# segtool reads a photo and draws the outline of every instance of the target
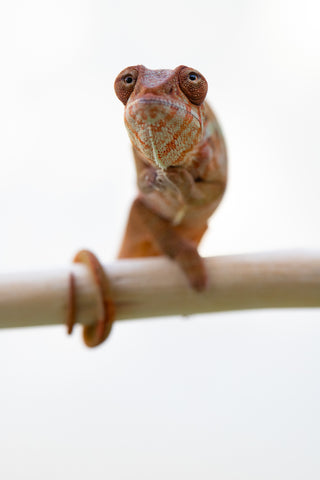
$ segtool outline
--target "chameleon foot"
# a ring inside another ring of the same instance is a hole
[[[95,255],[91,252],[87,250],[81,250],[75,255],[73,262],[78,263],[84,263],[89,269],[93,277],[94,282],[98,290],[98,321],[92,325],[84,326],[83,331],[83,336],[85,344],[89,347],[94,347],[104,342],[109,335],[115,315],[115,307],[110,292],[110,283],[101,264]],[[75,277],[71,273],[69,283],[69,303],[67,321],[67,330],[69,334],[71,334],[75,320],[76,315],[75,298]]]
[[[208,278],[207,273],[202,257],[198,253],[196,248],[185,246],[180,249],[180,251],[174,256],[174,260],[178,263],[180,267],[184,272],[187,277],[189,283],[192,288],[199,292],[205,290],[207,286],[208,282]]]

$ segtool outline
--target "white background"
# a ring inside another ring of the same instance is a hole
[[[319,189],[320,167],[319,119],[320,103],[320,8],[317,0],[276,0],[119,1],[87,0],[35,1],[2,0],[0,8],[0,219],[0,272],[55,268],[68,263],[78,248],[89,247],[106,261],[115,258],[130,204],[135,194],[135,174],[127,135],[122,121],[123,107],[113,93],[113,79],[124,67],[141,63],[150,68],[174,68],[181,63],[199,69],[209,81],[208,99],[217,112],[226,136],[230,159],[230,181],[225,200],[215,215],[200,251],[205,255],[298,248],[315,249],[320,247]],[[117,323],[108,342],[96,350],[85,349],[78,329],[70,339],[60,327],[0,331],[0,477],[4,479],[148,479],[291,480],[320,478],[320,310],[283,310],[196,316],[189,320],[177,318]]]

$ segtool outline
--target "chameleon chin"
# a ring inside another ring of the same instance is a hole
[[[207,275],[203,260],[196,249],[207,228],[207,222],[221,201],[225,190],[227,178],[227,158],[225,142],[217,120],[212,110],[205,101],[208,88],[207,82],[203,75],[193,68],[180,66],[172,70],[163,69],[150,70],[141,65],[127,67],[117,76],[114,86],[117,97],[125,105],[124,120],[132,145],[137,174],[138,194],[132,205],[123,241],[118,258],[130,258],[165,255],[176,261],[184,273],[191,287],[199,292],[207,286]],[[78,252],[75,261],[85,262],[94,274],[95,281],[100,290],[102,314],[97,326],[84,328],[84,338],[87,345],[94,346],[102,342],[109,333],[113,318],[112,301],[108,293],[107,282],[99,262],[90,251]],[[73,321],[73,312],[68,323],[71,332]],[[73,291],[71,287],[70,292],[72,306]]]

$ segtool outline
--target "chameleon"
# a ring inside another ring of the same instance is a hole
[[[206,100],[208,85],[203,75],[195,69],[185,66],[179,66],[173,70],[165,69],[150,70],[142,65],[126,67],[116,78],[114,85],[116,95],[124,105],[124,120],[132,146],[137,175],[138,194],[131,208],[118,258],[134,258],[164,255],[175,261],[184,273],[190,287],[197,291],[203,291],[209,282],[203,259],[198,252],[198,246],[208,226],[208,220],[223,199],[227,181],[227,155],[225,141],[216,116]],[[101,264],[95,255],[88,250],[80,250],[73,261],[84,263],[92,273],[94,282],[98,290],[98,320],[95,324],[84,326],[83,335],[86,345],[90,347],[97,346],[105,340],[110,332],[115,315],[115,308],[109,281]],[[75,276],[70,274],[67,320],[68,333],[72,332],[76,317]]]
[[[208,88],[207,81],[199,71],[185,66],[179,66],[173,70],[163,69],[151,70],[141,65],[127,67],[119,73],[114,84],[115,92],[120,101],[125,105],[124,120],[131,142],[137,175],[138,195],[132,205],[118,258],[129,258],[165,255],[172,259],[180,266],[192,288],[199,291],[206,288],[208,278],[203,259],[198,252],[198,245],[208,226],[208,219],[216,209],[221,201],[225,191],[227,180],[227,157],[225,141],[217,119],[213,111],[205,100]]]

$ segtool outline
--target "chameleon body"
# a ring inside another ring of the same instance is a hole
[[[137,174],[139,193],[132,206],[119,256],[125,258],[166,255],[175,260],[183,270],[191,286],[198,291],[204,289],[207,283],[207,276],[203,261],[196,249],[207,227],[208,219],[216,209],[224,194],[227,178],[227,159],[225,142],[215,115],[205,100],[207,89],[207,81],[198,71],[182,65],[173,70],[150,70],[141,65],[124,69],[115,80],[115,90],[118,97],[125,105],[124,121],[132,144]]]

